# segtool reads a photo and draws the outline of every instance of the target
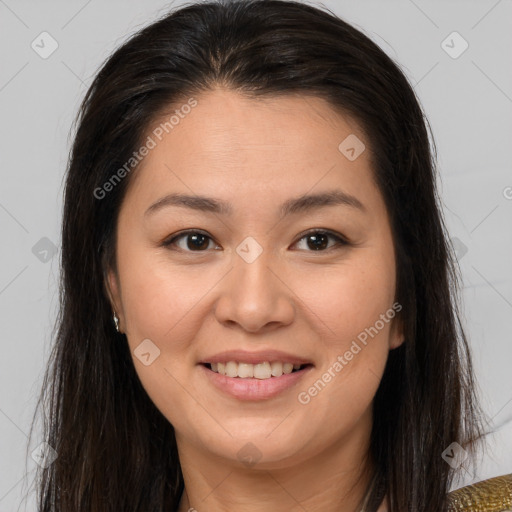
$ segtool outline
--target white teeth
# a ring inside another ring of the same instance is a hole
[[[255,369],[254,365],[245,363],[239,363],[238,366],[238,376],[242,378],[251,378],[256,375],[254,375]]]
[[[225,375],[229,377],[234,377],[238,376],[238,365],[235,361],[230,361],[226,363],[225,370]]]
[[[291,363],[283,363],[283,372],[284,374],[288,374],[292,372],[293,370],[293,364]]]
[[[211,370],[218,373],[229,377],[250,378],[254,378],[263,380],[273,377],[279,377],[285,374],[292,373],[293,370],[300,370],[301,364],[283,363],[278,361],[268,362],[263,362],[258,364],[240,363],[234,361],[230,361],[225,363],[211,363]]]
[[[275,377],[280,376],[283,374],[283,366],[281,362],[272,362],[271,365],[271,375]]]
[[[254,365],[254,378],[261,379],[267,379],[271,377],[271,367],[269,362],[265,362],[258,364]]]

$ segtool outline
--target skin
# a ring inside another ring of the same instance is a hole
[[[117,272],[109,270],[107,287],[122,330],[126,334],[137,373],[150,398],[174,427],[186,487],[179,512],[195,508],[198,512],[240,510],[247,512],[275,510],[355,512],[368,482],[372,462],[367,457],[372,420],[371,406],[390,351],[404,342],[399,316],[390,322],[307,404],[298,403],[298,392],[307,391],[349,347],[358,334],[375,323],[395,302],[395,256],[388,214],[372,174],[369,142],[354,120],[336,113],[323,99],[293,95],[278,98],[250,99],[230,90],[219,88],[195,97],[199,104],[152,149],[136,170],[119,213],[117,236]],[[315,367],[292,388],[269,400],[241,401],[214,388],[197,364],[208,355],[239,348],[254,352],[270,347],[309,359]],[[280,218],[277,207],[289,198],[341,188],[364,204],[364,211],[345,205],[329,206]],[[232,216],[168,206],[145,216],[146,209],[170,192],[209,196],[233,203]],[[347,237],[349,245],[338,245],[336,239],[324,239],[328,247],[317,250],[304,232],[313,228],[329,230]],[[354,133],[367,147],[353,162],[338,150],[339,143]],[[186,229],[198,229],[210,236],[198,250],[186,235],[167,248],[161,242]],[[161,354],[147,367],[132,353],[144,339],[151,339]],[[264,251],[250,264],[235,251],[248,235],[254,238]],[[256,446],[262,458],[250,467],[239,460],[237,452],[249,442]],[[386,499],[379,510],[387,511]]]

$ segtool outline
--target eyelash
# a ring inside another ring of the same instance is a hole
[[[296,243],[301,241],[308,236],[313,234],[326,235],[336,240],[337,244],[322,250],[316,251],[311,250],[305,252],[329,252],[333,249],[340,249],[349,244],[349,242],[341,235],[333,231],[321,229],[312,229],[305,233],[298,239]],[[213,239],[206,233],[200,230],[187,230],[175,235],[171,239],[166,239],[161,245],[172,250],[180,250],[191,253],[197,253],[206,252],[206,250],[192,251],[179,248],[177,249],[171,247],[176,241],[191,234],[198,234],[203,235],[213,241]]]

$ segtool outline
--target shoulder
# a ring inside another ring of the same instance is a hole
[[[463,511],[468,512],[501,512],[512,511],[512,473],[482,481],[453,491],[448,495],[449,501],[448,511],[451,512]]]

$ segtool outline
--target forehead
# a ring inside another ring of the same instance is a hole
[[[184,108],[188,100],[175,104],[155,119],[146,132],[144,141],[151,139],[152,148],[137,167],[132,185],[141,200],[146,202],[154,198],[155,193],[163,193],[166,187],[190,193],[214,195],[230,194],[235,187],[240,192],[250,193],[254,199],[256,194],[293,196],[313,189],[344,185],[351,194],[368,194],[368,187],[373,186],[369,142],[357,123],[351,117],[342,115],[323,99],[314,96],[294,95],[251,98],[231,90],[216,89],[192,97],[196,103],[193,108]],[[362,152],[354,159],[349,159],[344,152],[347,140],[362,144],[355,149]]]
[[[194,97],[198,104],[186,114],[182,114],[179,120],[174,112],[181,110],[179,102],[161,114],[152,124],[148,131],[148,135],[162,128],[165,132],[159,142],[172,144],[173,140],[187,141],[190,151],[199,150],[203,153],[211,153],[235,156],[240,152],[247,154],[251,152],[258,154],[269,153],[277,157],[283,154],[289,158],[290,152],[300,147],[305,155],[317,146],[315,153],[328,146],[336,148],[343,137],[352,133],[362,139],[366,138],[356,121],[347,115],[342,115],[322,98],[297,94],[292,95],[249,97],[234,91],[223,89],[215,89]],[[174,116],[174,126],[165,125]]]

